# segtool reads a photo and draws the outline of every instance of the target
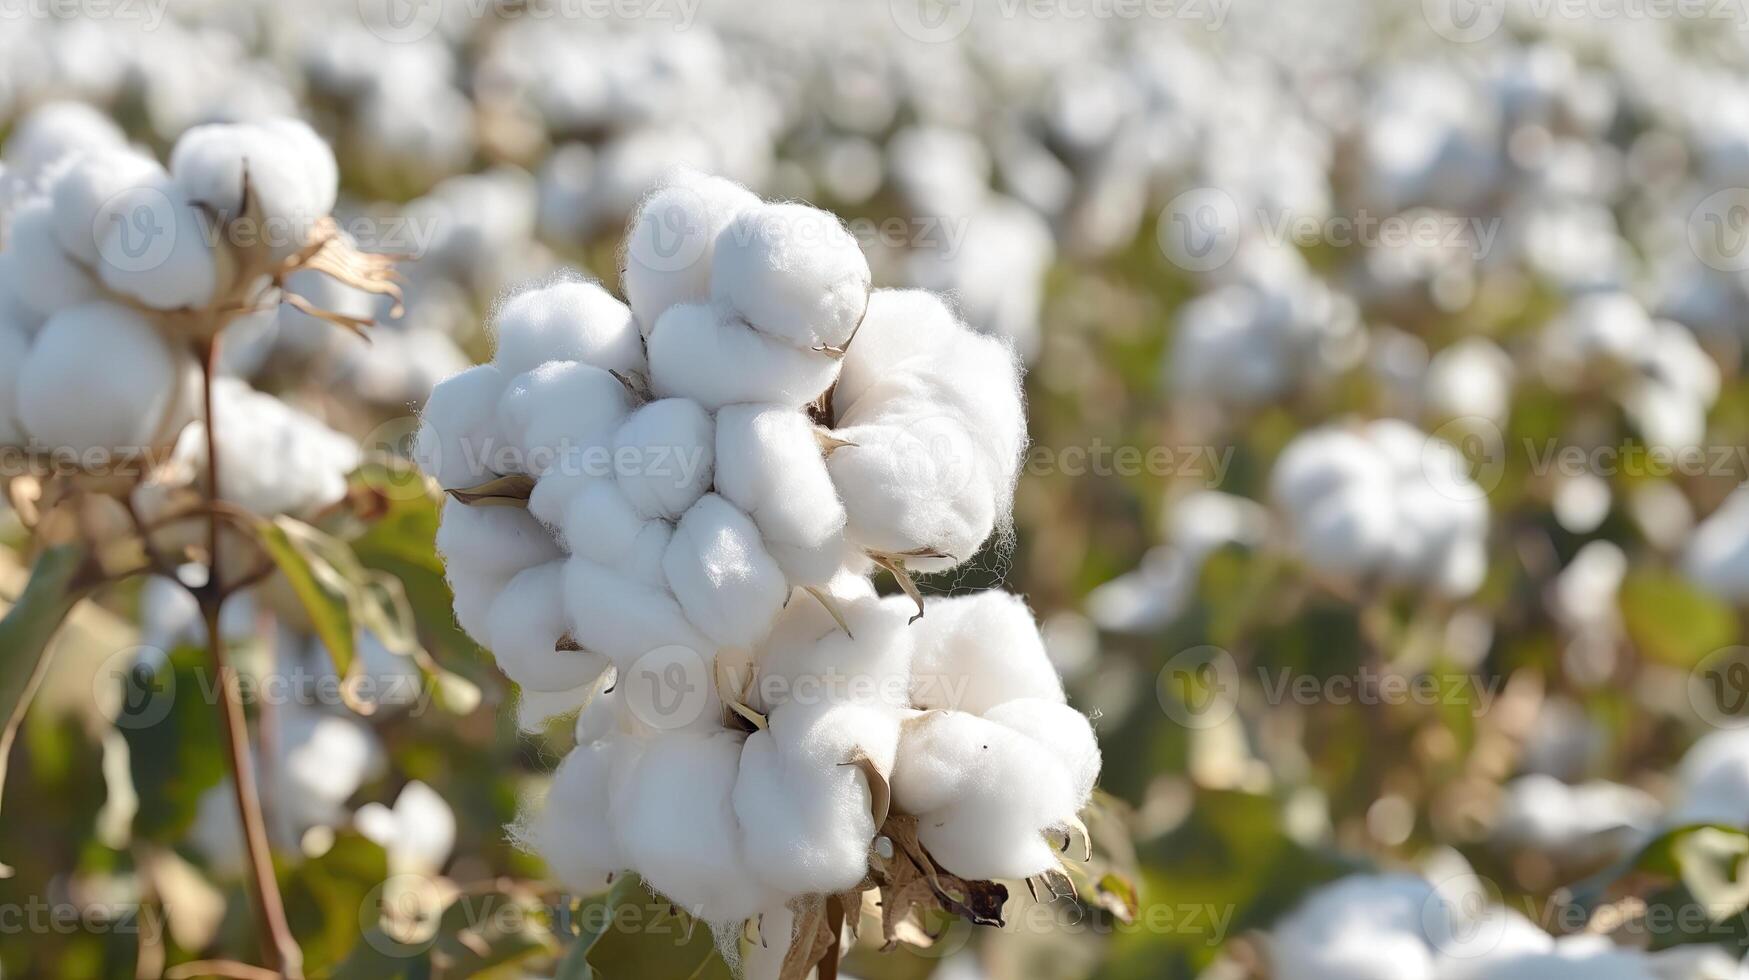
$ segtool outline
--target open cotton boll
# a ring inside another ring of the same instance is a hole
[[[452,606],[456,621],[466,633],[480,643],[486,643],[490,634],[489,617],[493,604],[508,584],[513,573],[479,571],[461,562],[449,560],[446,555],[445,579],[451,590],[453,598]]]
[[[1681,562],[1685,574],[1700,586],[1734,601],[1749,600],[1749,490],[1740,488],[1727,497],[1717,509],[1697,526],[1682,553]]]
[[[42,318],[94,299],[99,289],[86,270],[77,265],[59,243],[56,217],[52,202],[47,198],[36,198],[21,205],[13,212],[6,248],[8,260],[1,270],[10,277],[7,286],[22,304]]]
[[[1469,337],[1452,344],[1433,355],[1425,374],[1426,404],[1436,417],[1449,418],[1476,416],[1501,424],[1505,424],[1511,403],[1511,388],[1514,372],[1512,359],[1499,345],[1484,337]]]
[[[1660,809],[1658,801],[1641,790],[1603,780],[1571,786],[1545,774],[1528,774],[1508,783],[1500,808],[1495,817],[1491,838],[1498,846],[1527,849],[1563,862],[1590,863],[1618,856],[1641,841],[1643,833],[1651,827]]]
[[[254,222],[257,244],[277,260],[304,248],[313,225],[331,212],[337,195],[337,168],[321,140],[302,123],[286,120],[274,126],[251,124],[210,124],[187,129],[172,150],[169,170],[188,201],[207,206],[228,222],[246,217]],[[247,187],[249,202],[243,199]]]
[[[581,744],[565,757],[554,776],[544,801],[525,810],[518,833],[520,841],[540,856],[560,883],[584,893],[599,890],[602,877],[630,867],[628,856],[619,846],[609,809],[616,745],[605,741]]]
[[[838,361],[823,353],[800,349],[768,336],[714,305],[677,305],[662,313],[649,337],[649,359],[652,384],[658,396],[687,396],[711,411],[738,402],[774,403],[797,408],[808,405],[830,386],[838,371]]]
[[[1030,737],[1061,763],[1069,776],[1078,811],[1090,797],[1101,767],[1101,755],[1095,735],[1087,716],[1061,702],[1047,699],[1027,698],[1005,702],[984,712],[985,719]]]
[[[672,594],[654,585],[629,579],[622,572],[575,555],[566,562],[565,601],[573,638],[584,648],[608,656],[622,671],[649,651],[671,646],[694,652],[707,665],[717,647],[693,626]],[[716,713],[704,711],[700,721],[717,724]]]
[[[739,213],[717,238],[711,273],[712,296],[761,332],[803,349],[846,348],[867,307],[872,274],[857,242],[835,215],[802,204],[772,204]]]
[[[285,770],[277,776],[282,791],[274,796],[278,805],[285,808],[299,826],[333,825],[341,820],[343,804],[368,780],[380,772],[384,764],[383,749],[369,728],[356,718],[310,710],[283,711],[278,734],[281,741],[279,765]]]
[[[439,873],[453,850],[456,834],[455,813],[438,793],[425,783],[414,779],[403,787],[391,808],[378,803],[367,803],[354,814],[354,824],[364,836],[385,848],[391,874],[414,874],[433,875]]]
[[[1063,702],[1063,686],[1046,652],[1036,621],[1021,597],[993,590],[964,596],[933,599],[927,603],[925,616],[909,628],[916,634],[916,655],[912,670],[912,700],[915,707],[926,709],[942,708],[983,714],[997,705],[1023,698]]]
[[[1749,827],[1749,730],[1735,729],[1714,732],[1700,739],[1684,756],[1679,767],[1672,805],[1665,817],[1665,825],[1673,827],[1699,823],[1718,823],[1726,826]]]
[[[497,408],[505,389],[505,375],[493,364],[472,367],[438,383],[427,400],[413,448],[414,461],[444,489],[457,489],[480,485],[496,475],[490,470],[488,457],[494,450],[493,442],[498,439]]]
[[[565,281],[519,293],[498,312],[495,322],[495,362],[509,377],[528,371],[550,361],[579,361],[607,371],[643,372],[644,360],[638,331],[630,310],[595,282]]]
[[[867,314],[844,358],[837,384],[833,390],[833,402],[838,418],[847,415],[876,383],[891,377],[907,359],[930,356],[943,345],[954,331],[963,329],[957,317],[939,294],[924,290],[879,289],[871,292]]]
[[[118,304],[98,301],[71,308],[50,318],[19,368],[18,417],[33,440],[49,448],[108,457],[142,451],[159,443],[167,431],[167,415],[178,408],[183,363],[143,316]]]
[[[868,872],[870,844],[876,831],[866,779],[855,766],[835,766],[825,769],[792,763],[779,748],[772,730],[750,734],[742,751],[733,802],[747,863],[761,882],[784,895],[833,894],[855,886]]]
[[[631,414],[616,432],[613,445],[617,483],[633,506],[646,518],[677,519],[698,501],[712,483],[715,446],[714,420],[695,401],[672,398],[646,403]]]
[[[757,528],[748,516],[716,494],[705,494],[679,521],[662,562],[669,584],[689,620],[720,646],[751,648],[768,635],[773,620],[791,593],[780,568],[765,549]]]
[[[220,496],[257,515],[308,514],[341,500],[347,492],[347,477],[360,463],[361,452],[356,442],[272,396],[254,390],[245,382],[232,378],[217,378],[213,387],[214,413],[219,421],[214,435],[222,459],[237,461],[220,468]],[[198,421],[184,430],[176,447],[177,457],[203,469],[207,461],[204,421]]]
[[[833,575],[843,560],[845,513],[830,476],[813,425],[798,411],[777,405],[730,405],[719,411],[716,420],[716,492],[752,517],[772,555],[793,584],[822,584]]]
[[[609,665],[605,657],[590,652],[556,649],[558,643],[568,632],[563,596],[564,561],[558,560],[524,570],[515,576],[493,602],[487,617],[487,644],[502,671],[521,687],[548,692],[571,690],[596,678]]]
[[[714,249],[722,231],[739,213],[762,206],[758,196],[731,181],[680,168],[667,176],[658,189],[645,198],[628,227],[622,278],[624,291],[645,337],[650,334],[662,313],[674,305],[703,303],[710,296]]]
[[[1309,508],[1344,484],[1364,481],[1381,472],[1384,462],[1363,436],[1346,429],[1327,427],[1304,433],[1291,442],[1277,459],[1270,480],[1270,495],[1280,503],[1295,511]]]
[[[105,114],[83,102],[61,101],[42,104],[24,117],[5,143],[4,153],[9,173],[23,180],[32,180],[44,169],[73,153],[84,151],[113,151],[125,149],[128,142],[121,128]]]
[[[204,307],[231,284],[235,264],[226,248],[215,248],[206,215],[195,207],[169,179],[160,178],[132,189],[111,205],[116,219],[110,222],[99,247],[98,274],[108,288],[156,309],[167,310]]]
[[[436,539],[436,547],[448,566],[461,566],[472,572],[509,578],[525,569],[561,559],[563,554],[546,529],[523,509],[511,507],[478,507],[449,498],[444,503]]]
[[[1057,852],[1045,839],[1044,831],[1076,819],[1079,803],[1075,785],[1066,769],[1029,737],[983,718],[961,712],[928,712],[906,725],[891,777],[893,804],[901,811],[919,816],[919,839],[946,870],[966,879],[1022,879],[1058,867]]]
[[[1272,930],[1267,945],[1271,976],[1280,980],[1435,980],[1434,942],[1450,932],[1450,911],[1431,885],[1418,877],[1355,875],[1317,890]]]
[[[638,512],[616,481],[603,478],[592,478],[579,483],[567,503],[561,528],[573,554],[606,566],[624,569],[632,563],[646,531],[668,526],[666,522],[647,518]],[[550,476],[540,482],[544,484],[552,480]]]
[[[921,412],[884,417],[875,423],[840,428],[834,435],[850,444],[837,448],[826,463],[847,513],[846,537],[865,549],[896,554],[917,551],[940,551],[949,559],[906,559],[917,570],[934,571],[971,558],[1007,512],[1000,507],[1008,492],[996,483],[992,459],[959,417],[948,414],[930,415]]]
[[[657,892],[705,921],[716,923],[738,922],[755,914],[774,897],[751,885],[756,880],[742,856],[739,830],[732,800],[744,737],[731,731],[706,735],[676,734],[650,738],[634,771],[616,783],[610,810],[616,836],[631,866]]]
[[[593,459],[594,452],[609,444],[614,430],[632,406],[631,396],[622,383],[605,369],[577,361],[554,360],[512,377],[497,405],[498,427],[520,453],[518,469],[539,477],[554,472],[561,477],[606,476],[603,460]]]
[[[752,694],[753,706],[777,714],[787,707],[798,707],[797,717],[812,717],[807,708],[828,708],[843,704],[902,710],[910,708],[908,684],[915,652],[915,637],[910,620],[915,607],[866,595],[835,599],[848,631],[829,618],[810,618],[807,624],[786,621],[774,627],[772,635],[759,651],[757,662],[758,675]],[[832,747],[833,735],[804,751],[832,765],[845,761],[844,751]],[[865,749],[880,762],[874,744]],[[890,746],[884,757],[890,763]]]
[[[121,207],[134,196],[124,193],[139,187],[162,186],[168,176],[157,161],[129,150],[109,153],[92,153],[76,157],[54,181],[52,195],[57,240],[64,252],[91,267],[97,266],[102,257],[99,247],[112,222],[130,220],[129,212]]]

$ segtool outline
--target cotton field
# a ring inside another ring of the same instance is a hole
[[[1725,0],[0,0],[0,976],[71,978],[546,978],[557,980],[1749,980],[1749,4]]]

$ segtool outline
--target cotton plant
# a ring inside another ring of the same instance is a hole
[[[117,127],[85,108],[54,103],[35,112],[9,139],[4,153],[11,202],[0,254],[0,347],[6,351],[0,384],[0,439],[23,464],[7,474],[7,493],[29,531],[38,574],[75,598],[140,574],[183,588],[198,610],[198,624],[163,622],[164,638],[204,644],[222,686],[217,697],[265,959],[288,976],[300,973],[301,954],[285,921],[268,854],[269,832],[259,807],[236,669],[227,651],[238,624],[224,613],[234,598],[308,625],[304,597],[280,571],[293,552],[315,561],[312,542],[326,540],[305,522],[349,505],[350,475],[363,460],[357,443],[287,403],[222,374],[219,352],[227,330],[272,317],[282,301],[339,328],[361,330],[369,319],[323,308],[292,288],[291,280],[311,271],[380,297],[397,295],[388,262],[356,251],[329,216],[337,197],[338,167],[326,144],[302,121],[284,118],[193,127],[177,139],[166,164],[127,144]],[[0,624],[23,656],[42,656],[65,605],[46,612],[22,601]],[[386,614],[393,592],[379,592],[370,623],[406,654],[415,644]],[[332,630],[323,637],[332,647],[357,642]],[[269,542],[282,535],[288,548],[276,552]],[[366,609],[362,584],[352,595]],[[354,659],[335,649],[336,663]]]
[[[1306,567],[1327,581],[1349,585],[1403,585],[1459,601],[1475,593],[1486,575],[1489,511],[1486,493],[1472,480],[1464,456],[1448,443],[1400,420],[1382,419],[1363,424],[1326,426],[1300,434],[1281,452],[1270,475],[1270,495],[1286,523],[1295,554]]]
[[[1146,633],[1165,628],[1181,614],[1195,594],[1203,564],[1209,555],[1226,545],[1261,546],[1269,534],[1270,518],[1264,506],[1246,498],[1209,489],[1190,492],[1167,505],[1168,540],[1146,552],[1139,567],[1094,589],[1087,597],[1087,613],[1099,628],[1116,633]]]
[[[1016,359],[1007,345],[969,330],[940,298],[922,291],[874,290],[858,245],[833,215],[798,204],[770,204],[726,180],[678,170],[646,198],[627,235],[622,303],[597,283],[565,279],[515,295],[496,313],[494,359],[441,383],[427,406],[415,455],[449,494],[438,536],[461,625],[494,654],[502,671],[551,710],[577,711],[577,746],[560,765],[544,802],[531,806],[518,832],[565,884],[586,890],[625,870],[714,928],[733,957],[743,923],[764,921],[747,955],[749,975],[798,977],[837,950],[837,929],[871,887],[886,893],[889,939],[913,907],[895,891],[919,873],[948,875],[961,898],[947,907],[982,922],[996,919],[1004,892],[990,880],[1061,876],[1057,848],[1078,831],[1100,760],[1088,720],[1069,707],[1029,610],[1004,592],[926,601],[911,577],[961,565],[1006,527],[1025,432]],[[886,569],[907,594],[879,598],[869,575]]]

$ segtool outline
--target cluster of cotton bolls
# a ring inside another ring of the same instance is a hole
[[[7,179],[18,185],[0,256],[0,340],[10,352],[0,399],[0,435],[34,451],[72,454],[83,467],[99,468],[129,456],[172,445],[198,409],[194,348],[255,303],[279,265],[301,249],[335,202],[336,168],[328,148],[304,123],[291,121],[197,127],[178,140],[168,169],[126,145],[117,129],[81,107],[52,106],[32,116],[6,145]]]
[[[1015,356],[1004,344],[971,331],[933,294],[870,289],[868,267],[855,241],[833,215],[796,204],[767,204],[732,182],[680,170],[647,198],[629,230],[623,280],[626,305],[595,283],[564,280],[514,296],[496,312],[494,360],[439,384],[426,409],[416,456],[446,489],[464,491],[446,503],[439,535],[459,619],[525,691],[558,693],[578,715],[578,743],[524,832],[562,879],[581,888],[629,867],[671,900],[713,923],[739,922],[802,896],[841,893],[864,881],[880,821],[874,784],[890,784],[893,807],[921,818],[919,837],[946,869],[969,878],[1026,877],[1057,867],[1044,833],[1074,826],[1099,765],[1088,720],[1068,708],[1029,611],[1001,592],[948,600],[876,596],[868,574],[881,565],[910,585],[909,573],[942,571],[971,558],[1006,521],[1025,433]],[[527,507],[470,505],[469,494],[501,494],[521,477]]]
[[[1436,883],[1411,874],[1359,875],[1347,877],[1314,892],[1262,939],[1262,952],[1272,980],[1553,980],[1607,977],[1613,980],[1738,980],[1742,967],[1718,947],[1690,946],[1654,953],[1618,946],[1606,937],[1582,933],[1555,938],[1519,910],[1490,902],[1483,883],[1471,873]]]

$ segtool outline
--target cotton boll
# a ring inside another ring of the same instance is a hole
[[[548,692],[570,690],[593,680],[609,665],[605,657],[584,651],[558,650],[557,645],[568,631],[563,597],[564,561],[558,560],[524,570],[512,578],[492,604],[487,619],[487,644],[504,673],[521,687]]]
[[[668,580],[688,619],[720,646],[751,648],[767,636],[774,618],[789,597],[789,589],[782,572],[768,552],[750,518],[716,494],[706,494],[681,518],[662,561]]]
[[[940,551],[950,558],[907,560],[917,570],[932,571],[971,558],[996,526],[1007,490],[993,481],[995,460],[956,415],[928,415],[919,413],[890,416],[875,424],[852,426],[837,431],[834,436],[847,442],[827,458],[827,466],[847,513],[846,537],[864,549],[895,554]]]
[[[182,367],[172,350],[140,314],[114,303],[92,302],[58,313],[49,320],[19,367],[18,420],[35,441],[50,448],[109,457],[143,450],[159,443],[168,413],[176,406]]]
[[[712,296],[762,332],[801,349],[845,348],[862,318],[868,303],[871,273],[856,240],[834,215],[800,204],[773,204],[740,213],[717,238],[711,273]]]
[[[1086,716],[1061,702],[1045,699],[1028,698],[1013,700],[996,706],[983,713],[986,719],[1030,737],[1063,764],[1070,778],[1078,810],[1090,797],[1101,767],[1101,754],[1092,728]]]
[[[208,207],[227,222],[249,219],[253,241],[275,260],[290,256],[304,247],[315,224],[329,214],[335,201],[337,172],[330,156],[322,160],[314,144],[321,141],[299,123],[286,121],[276,126],[248,124],[210,124],[187,129],[172,150],[169,169],[186,200]]]
[[[521,454],[521,469],[541,478],[551,471],[562,477],[607,475],[598,453],[611,439],[614,430],[631,406],[631,396],[622,383],[605,369],[576,361],[562,360],[545,363],[510,379],[497,408],[500,429]]]
[[[490,573],[471,568],[460,562],[446,561],[445,577],[453,596],[452,608],[458,625],[471,637],[482,644],[488,642],[490,636],[489,617],[495,601],[507,586],[511,575],[504,573]]]
[[[646,518],[638,512],[616,481],[605,479],[591,479],[579,484],[568,502],[561,527],[573,553],[602,565],[623,569],[637,549],[640,537],[650,525],[661,522]]]
[[[1427,404],[1438,416],[1452,418],[1475,416],[1503,425],[1510,409],[1513,366],[1510,356],[1493,341],[1472,336],[1443,349],[1432,357],[1425,378]]]
[[[1384,463],[1362,436],[1344,429],[1325,428],[1313,430],[1298,437],[1286,448],[1276,462],[1270,478],[1271,496],[1294,511],[1309,508],[1343,484],[1371,479]]]
[[[109,117],[85,103],[66,101],[47,103],[37,108],[24,118],[6,141],[4,153],[10,172],[22,179],[32,179],[46,168],[72,154],[83,151],[118,151],[126,148],[126,135]]]
[[[608,656],[621,671],[648,652],[665,647],[678,647],[696,654],[699,663],[708,665],[717,647],[692,625],[673,596],[656,586],[629,580],[623,573],[575,555],[566,562],[565,601],[573,638],[584,648]],[[704,711],[708,721],[715,725],[716,715]]]
[[[1042,833],[1075,818],[1079,804],[1071,775],[1027,736],[982,718],[959,712],[933,712],[920,717],[905,729],[891,778],[894,805],[902,811],[919,815],[919,839],[946,870],[968,879],[1021,879],[1057,867],[1057,855]]]
[[[1268,940],[1268,956],[1273,978],[1293,980],[1435,980],[1435,964],[1428,926],[1443,935],[1449,933],[1449,912],[1430,884],[1415,877],[1355,875],[1316,891],[1274,929]]]
[[[298,709],[282,713],[279,734],[281,742],[279,765],[285,770],[278,777],[282,791],[276,795],[276,802],[289,811],[288,816],[299,826],[333,825],[340,821],[344,802],[383,767],[382,749],[369,728],[355,718]]]
[[[596,890],[603,875],[615,873],[631,865],[627,854],[619,848],[609,808],[616,746],[611,741],[579,745],[560,763],[544,801],[524,815],[520,839],[540,856],[561,883],[580,891]]]
[[[311,194],[313,213],[326,214],[333,209],[338,193],[338,165],[327,142],[301,119],[281,118],[269,120],[261,124],[262,128],[280,139],[287,151],[299,165]]]
[[[662,313],[649,338],[649,357],[652,382],[657,395],[689,397],[711,411],[736,402],[776,403],[797,408],[808,405],[832,384],[839,363],[826,354],[800,349],[770,337],[716,307],[707,305],[678,305]]]
[[[614,438],[615,468],[618,485],[633,505],[646,518],[677,519],[700,498],[712,483],[715,446],[714,420],[693,400],[670,398],[642,405],[621,425]]]
[[[752,916],[772,898],[751,885],[753,877],[742,856],[732,799],[744,738],[737,733],[721,732],[710,735],[677,734],[650,739],[636,768],[614,794],[610,811],[616,834],[630,864],[653,889],[704,920],[715,923],[735,922]]]
[[[912,609],[897,601],[882,601],[870,595],[835,599],[844,628],[828,615],[824,620],[810,616],[807,624],[783,621],[760,650],[757,663],[758,675],[751,698],[754,706],[776,715],[794,707],[794,714],[804,719],[841,704],[899,711],[910,708],[909,684],[917,639],[910,623]],[[843,761],[849,748],[833,748],[836,736],[826,735],[802,752],[816,756],[827,766]],[[881,736],[864,750],[884,768],[890,764],[891,746],[877,753],[877,744],[890,736]]]
[[[1711,733],[1695,743],[1684,756],[1678,770],[1674,802],[1665,819],[1665,825],[1673,827],[1699,823],[1717,823],[1729,826],[1749,826],[1749,730],[1734,729]]]
[[[749,515],[759,528],[767,547],[793,584],[822,584],[834,574],[842,559],[845,516],[813,428],[804,415],[782,406],[760,405],[730,405],[719,411],[716,421],[716,491]]]
[[[413,451],[414,461],[446,490],[480,485],[493,477],[486,458],[494,449],[492,442],[497,438],[496,409],[505,389],[505,376],[495,365],[480,365],[468,369],[441,382],[434,388],[423,412]]]
[[[663,312],[674,305],[703,303],[709,296],[715,245],[723,229],[741,212],[761,207],[758,196],[731,181],[678,169],[642,203],[628,228],[623,275],[624,291],[645,337],[650,334]]]
[[[218,421],[215,437],[221,459],[235,461],[220,470],[220,497],[261,516],[312,513],[339,501],[347,494],[347,476],[356,469],[362,456],[356,442],[276,398],[251,389],[247,383],[233,378],[218,378],[213,385],[214,414]],[[202,471],[207,465],[205,423],[200,420],[184,429],[176,445],[176,458]]]
[[[545,528],[524,510],[513,507],[474,506],[449,498],[444,503],[435,545],[448,565],[461,565],[476,573],[510,577],[526,569],[562,558],[563,554]]]
[[[1749,489],[1736,490],[1710,515],[1697,526],[1683,551],[1681,561],[1685,574],[1700,586],[1734,601],[1749,599]]]
[[[912,674],[912,699],[916,708],[943,708],[982,714],[997,705],[1020,698],[1041,699],[1060,703],[1065,699],[1061,682],[1049,659],[1033,615],[1021,597],[995,590],[965,596],[933,599],[926,604],[925,616],[910,628],[916,634],[917,652]]]
[[[838,417],[843,418],[876,383],[891,376],[909,358],[929,356],[946,342],[954,331],[963,329],[954,313],[937,293],[922,290],[879,289],[871,293],[866,317],[843,360],[838,382],[833,391],[833,403]]]
[[[212,247],[207,219],[170,180],[162,178],[137,186],[111,205],[111,220],[100,245],[97,270],[105,286],[155,309],[168,310],[204,307],[231,283],[234,267],[227,251]]]
[[[837,893],[854,886],[868,873],[870,844],[876,831],[866,779],[855,766],[835,766],[825,769],[790,764],[777,744],[773,731],[750,734],[744,746],[732,799],[748,864],[760,881],[777,892],[790,895]]]
[[[102,258],[99,246],[113,221],[126,221],[130,215],[116,206],[125,203],[133,196],[124,193],[139,187],[162,186],[168,175],[156,161],[131,151],[78,156],[55,180],[52,192],[57,241],[66,254],[92,267],[97,266]]]
[[[10,277],[8,285],[20,302],[41,317],[48,317],[96,297],[97,287],[90,275],[71,260],[59,244],[54,207],[48,198],[38,198],[20,206],[13,214],[7,244],[8,261],[4,270]]]
[[[609,372],[640,373],[645,369],[638,331],[630,310],[595,282],[566,281],[518,294],[498,312],[495,325],[496,349],[494,361],[510,377],[551,361],[580,361]]]
[[[374,803],[361,807],[353,819],[361,833],[386,849],[391,873],[435,875],[442,869],[454,847],[456,828],[454,812],[438,793],[425,783],[414,779],[403,787],[391,808]]]

